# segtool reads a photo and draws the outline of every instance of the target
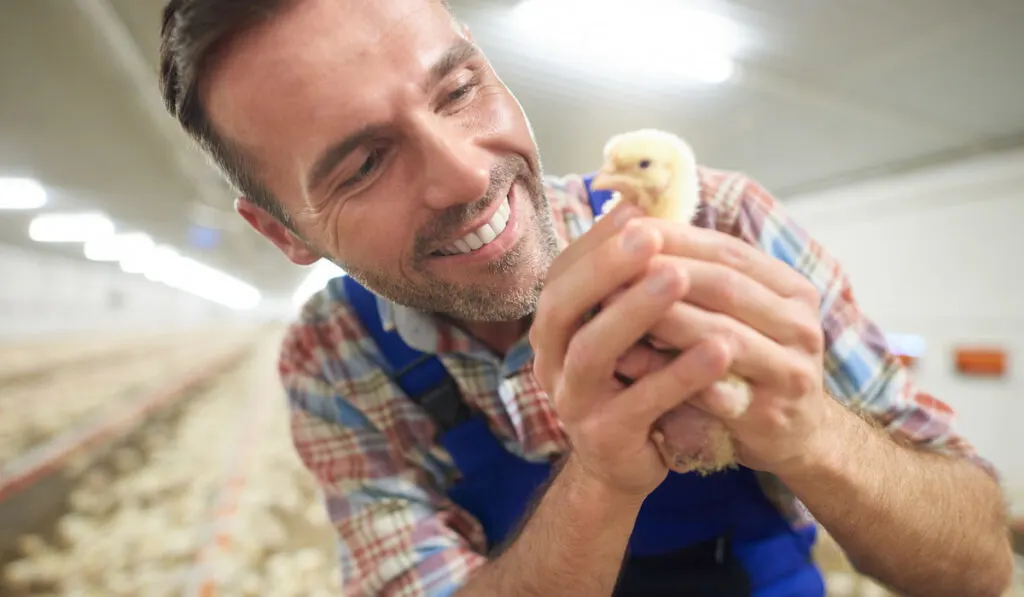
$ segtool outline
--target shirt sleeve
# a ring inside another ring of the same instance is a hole
[[[325,499],[329,519],[336,532],[342,594],[353,597],[440,597],[452,594],[483,561],[483,536],[476,521],[444,497],[437,472],[412,464],[404,455],[405,449],[395,429],[379,429],[337,389],[341,384],[328,382],[322,373],[327,366],[350,368],[357,366],[347,357],[344,363],[322,363],[323,346],[309,347],[310,339],[318,335],[296,326],[284,342],[279,362],[281,378],[289,401],[291,438],[302,462],[313,474]]]
[[[854,297],[850,282],[839,262],[834,258],[787,214],[779,202],[757,182],[740,174],[732,180],[724,181],[712,194],[719,199],[710,208],[715,212],[715,227],[740,238],[788,264],[814,284],[821,296],[820,316],[825,340],[824,366],[826,390],[838,400],[873,417],[894,437],[918,447],[943,454],[966,457],[981,466],[992,476],[999,478],[993,465],[978,455],[975,448],[954,429],[955,413],[951,407],[918,387],[903,364],[891,352],[880,328],[861,311]]]

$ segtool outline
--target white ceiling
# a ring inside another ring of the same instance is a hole
[[[745,170],[783,197],[872,175],[959,156],[1024,144],[1024,69],[1011,65],[1024,57],[1024,0],[718,0],[678,2],[711,10],[734,20],[744,33],[737,77],[722,85],[661,87],[603,80],[594,72],[581,72],[563,64],[542,62],[517,49],[528,43],[508,22],[514,0],[464,0],[453,3],[534,123],[547,171],[557,173],[594,168],[604,139],[615,132],[647,125],[671,129],[689,137],[706,165]],[[141,229],[200,260],[257,286],[268,296],[289,295],[305,274],[244,225],[231,210],[232,193],[196,153],[161,107],[155,76],[161,0],[0,0],[0,174],[33,175],[50,188],[51,208],[102,209],[124,227]],[[0,216],[0,243],[25,244],[28,214],[7,211]],[[222,229],[222,243],[211,249],[190,248],[187,229],[195,222]],[[75,253],[73,248],[44,248]]]

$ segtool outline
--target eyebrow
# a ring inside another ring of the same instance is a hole
[[[426,88],[434,87],[454,70],[466,62],[479,55],[479,50],[473,43],[466,39],[460,37],[430,68]]]
[[[307,180],[306,187],[308,191],[319,187],[335,168],[359,147],[380,134],[385,127],[380,124],[370,124],[362,127],[324,150],[315,161]],[[428,89],[435,86],[459,66],[480,54],[474,43],[460,37],[457,42],[448,48],[430,67],[424,88]]]

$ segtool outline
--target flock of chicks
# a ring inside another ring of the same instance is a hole
[[[199,345],[211,349],[225,346],[225,341],[199,334],[187,334],[150,344],[140,351],[81,366],[62,368],[59,376],[24,381],[20,383],[0,383],[0,409],[4,414],[0,419],[0,463],[10,462],[32,448],[93,417],[101,416],[108,409],[116,409],[155,389],[163,380],[172,379],[195,364],[199,356],[195,347]]]
[[[105,458],[105,466],[92,466],[83,471],[69,496],[67,507],[52,533],[18,537],[20,556],[1,570],[4,595],[67,596],[156,597],[206,594],[211,585],[219,595],[258,596],[323,596],[340,594],[339,571],[333,555],[333,539],[323,503],[309,474],[305,471],[290,445],[285,402],[273,377],[273,338],[250,361],[185,402],[176,421],[152,421],[138,434],[140,440],[123,444]]]

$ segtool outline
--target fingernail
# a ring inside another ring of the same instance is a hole
[[[649,233],[640,227],[635,227],[624,232],[623,247],[625,251],[634,253],[639,252],[644,248],[650,237]]]
[[[660,294],[666,291],[672,279],[672,272],[666,268],[660,270],[653,275],[648,277],[645,283],[647,291],[652,294]]]
[[[639,214],[639,210],[634,205],[625,205],[619,212],[615,214],[613,222],[617,228],[622,228],[632,219]]]
[[[729,338],[722,338],[720,342],[717,346],[713,342],[704,346],[700,353],[700,358],[703,364],[709,367],[716,367],[721,361],[723,355],[727,360],[731,360],[734,351]],[[720,354],[724,348],[725,355]]]
[[[730,335],[726,335],[721,338],[722,347],[724,348],[727,358],[731,360],[735,354],[738,347],[734,338]]]

